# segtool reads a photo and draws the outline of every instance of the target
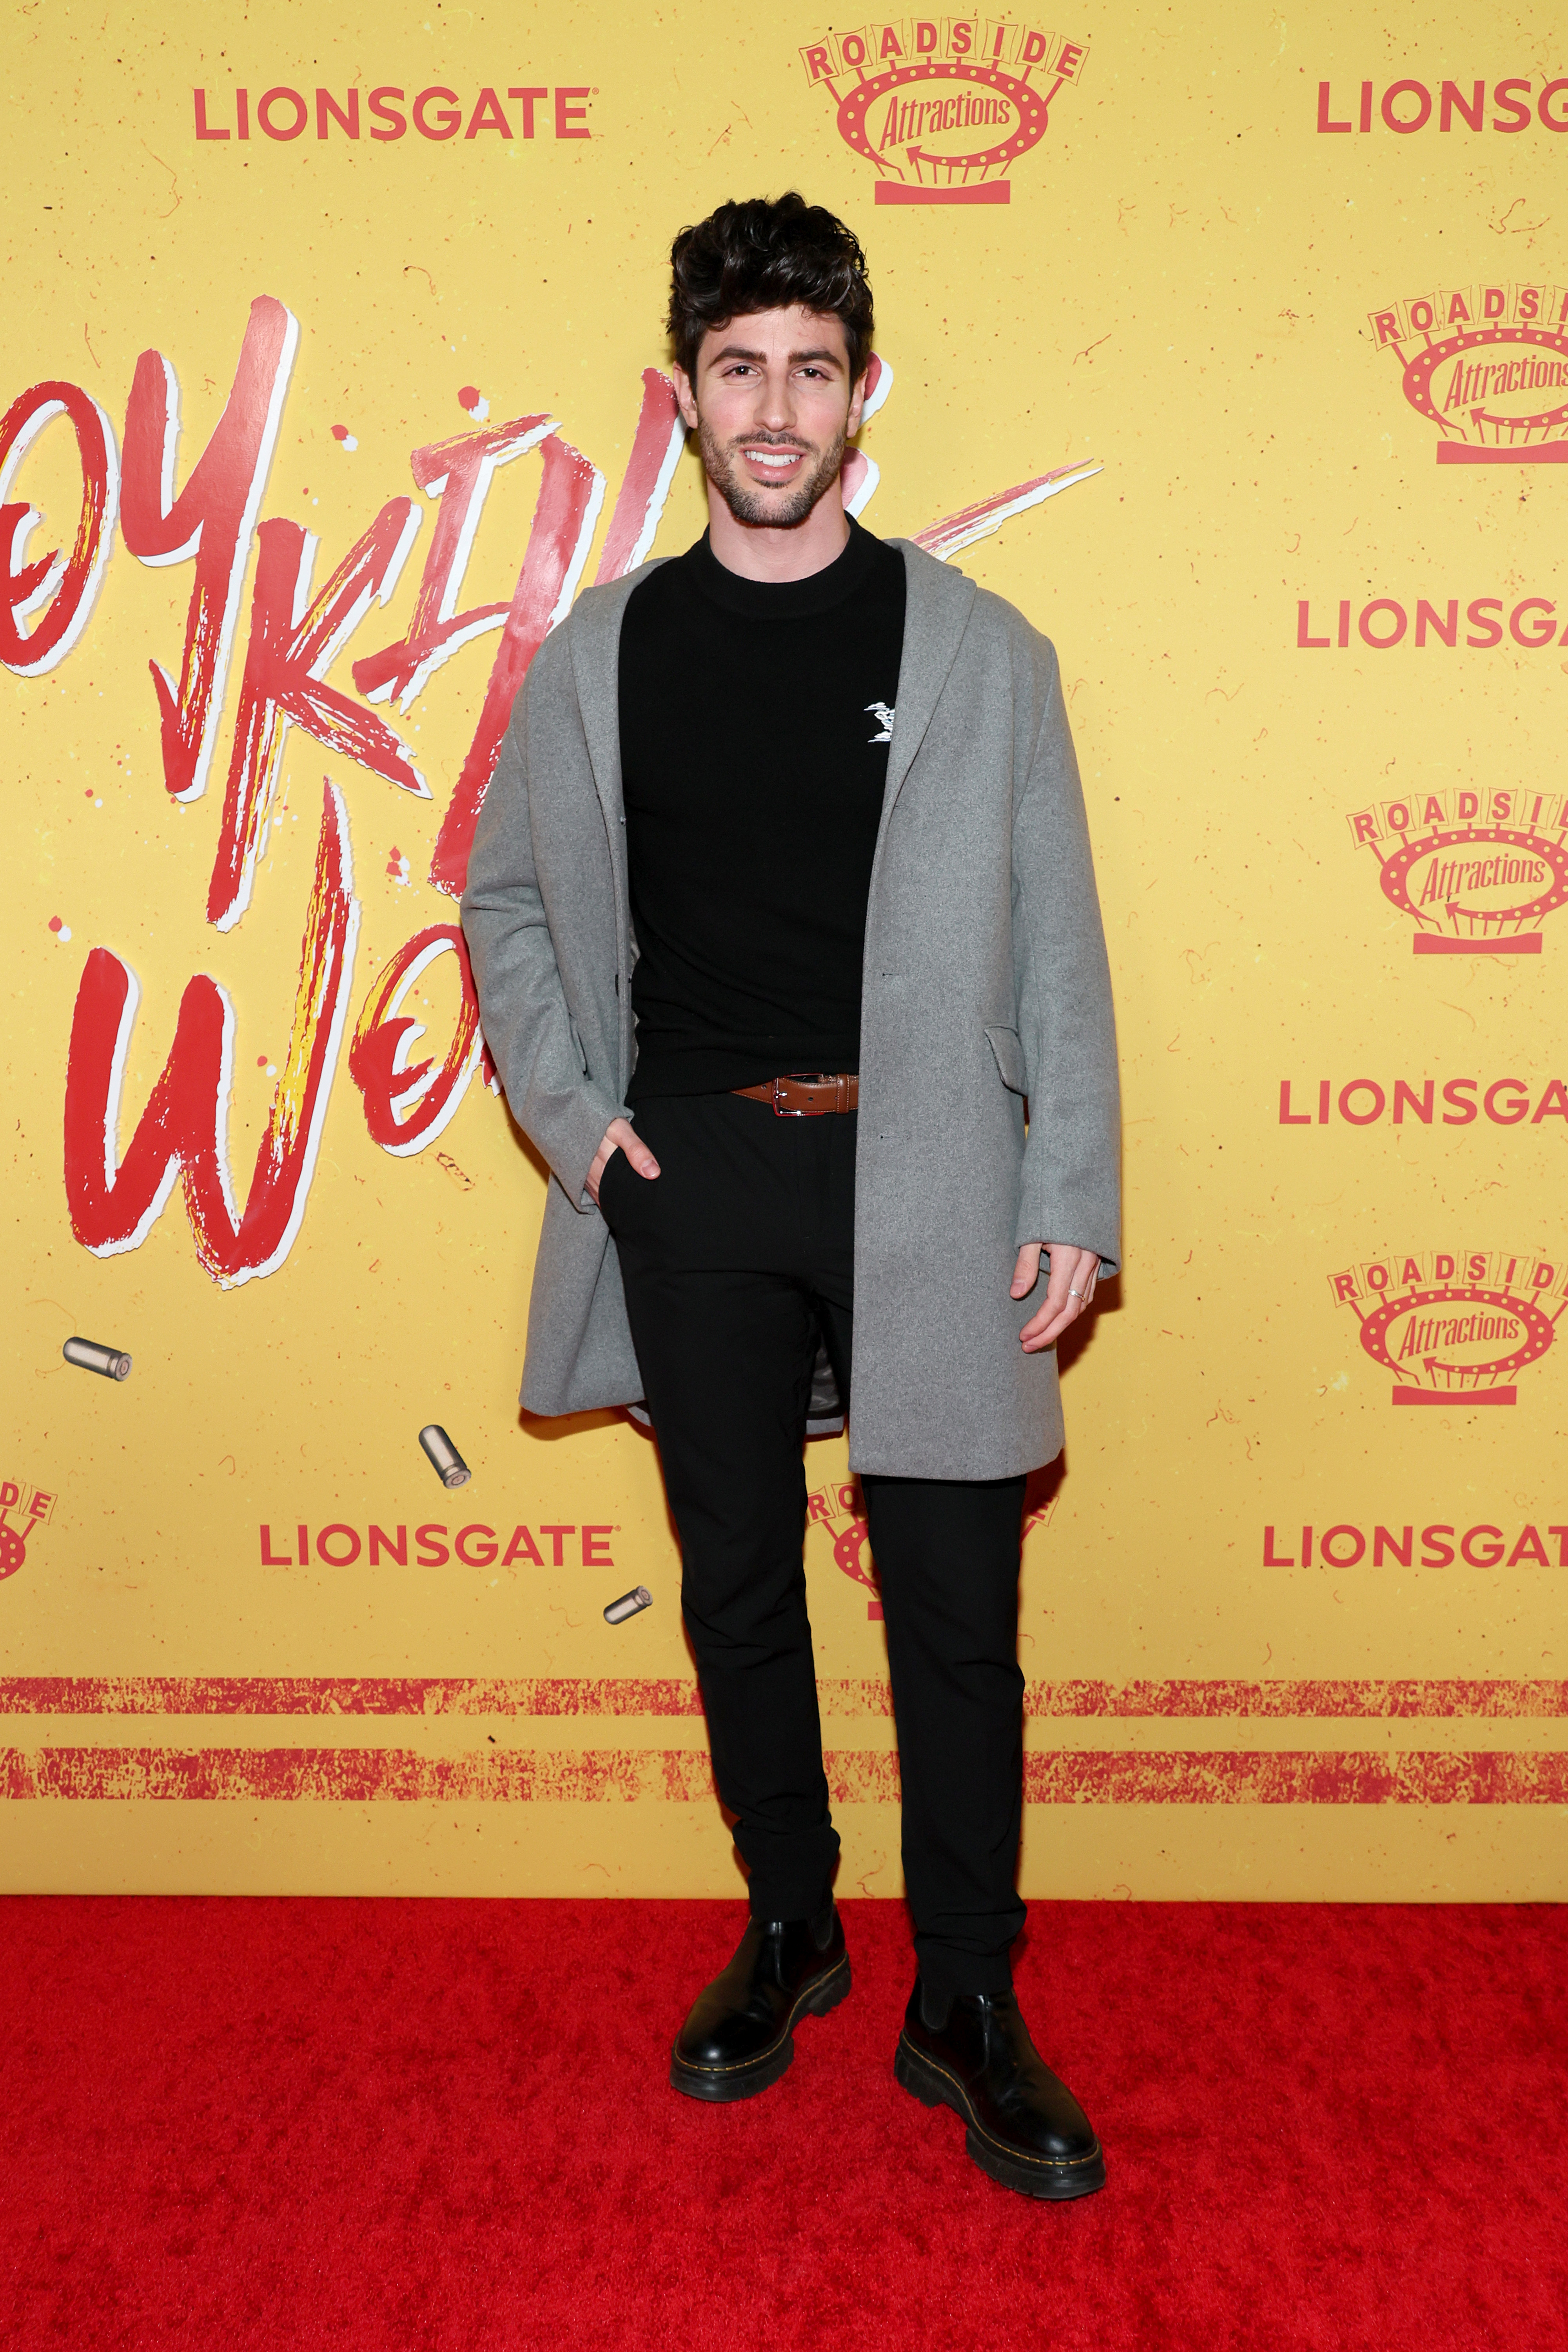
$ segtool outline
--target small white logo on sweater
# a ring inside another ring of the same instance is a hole
[[[867,740],[872,744],[889,743],[891,740],[892,727],[896,713],[894,709],[879,700],[864,707],[868,714],[876,716],[882,730]]]

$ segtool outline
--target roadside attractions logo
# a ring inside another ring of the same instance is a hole
[[[884,1614],[879,1585],[871,1559],[864,1498],[856,1481],[833,1482],[813,1492],[808,1498],[807,1523],[823,1527],[832,1545],[834,1562],[840,1571],[865,1588],[868,1593],[868,1619],[879,1622]]]
[[[1048,127],[1050,104],[1068,83],[1080,79],[1087,47],[1052,32],[975,17],[895,20],[825,37],[800,50],[807,79],[825,88],[837,108],[837,129],[848,146],[878,170],[877,204],[1005,204],[1010,200],[1009,171],[1016,159],[1039,142]]]
[[[1518,1399],[1512,1375],[1543,1357],[1553,1342],[1556,1322],[1568,1300],[1568,1262],[1535,1252],[1433,1251],[1416,1255],[1394,1254],[1353,1265],[1329,1276],[1333,1301],[1350,1307],[1359,1321],[1361,1346],[1395,1379],[1392,1400],[1395,1405],[1513,1405]]]
[[[1379,348],[1390,349],[1402,369],[1402,390],[1413,407],[1439,430],[1438,464],[1568,463],[1568,287],[1534,282],[1477,284],[1418,295],[1367,314]]]
[[[0,1582],[9,1578],[25,1566],[27,1542],[38,1527],[47,1523],[53,1515],[56,1496],[42,1490],[28,1490],[10,1479],[0,1481]]]
[[[1389,903],[1416,924],[1411,948],[1416,955],[1523,955],[1542,952],[1541,921],[1568,902],[1568,794],[1510,788],[1488,791],[1454,789],[1441,793],[1413,793],[1347,814],[1354,845],[1370,849],[1378,860],[1380,886]]]

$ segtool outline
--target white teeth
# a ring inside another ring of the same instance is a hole
[[[746,453],[754,463],[775,468],[780,468],[796,462],[801,453],[794,451],[780,453],[773,453],[753,449]]]

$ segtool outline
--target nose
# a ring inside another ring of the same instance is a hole
[[[790,373],[787,366],[778,371],[767,370],[763,377],[758,404],[757,424],[762,429],[777,433],[792,432],[795,420],[795,402]]]

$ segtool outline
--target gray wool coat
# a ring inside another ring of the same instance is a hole
[[[1112,1003],[1084,811],[1053,648],[1012,605],[902,541],[907,573],[906,631],[866,931],[858,1139],[851,1467],[865,1472],[974,1481],[1015,1475],[1053,1459],[1063,1441],[1055,1350],[1026,1355],[1017,1336],[1044,1297],[1009,1297],[1016,1245],[1038,1239],[1093,1248],[1112,1272],[1119,1255],[1119,1111]],[[641,572],[584,594],[535,656],[518,701],[477,834],[461,908],[487,1037],[514,1115],[552,1171],[533,1280],[521,1402],[542,1415],[631,1403],[642,1397],[614,1242],[585,1186],[588,1167],[624,1099],[637,1054],[628,982],[637,952],[630,920],[618,735],[618,646],[622,613]]]

